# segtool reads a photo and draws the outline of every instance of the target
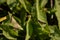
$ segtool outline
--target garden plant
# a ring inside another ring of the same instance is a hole
[[[60,0],[0,0],[0,40],[60,40]]]

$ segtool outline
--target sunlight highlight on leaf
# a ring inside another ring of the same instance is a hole
[[[0,18],[0,22],[1,22],[7,19],[6,15],[5,17]]]

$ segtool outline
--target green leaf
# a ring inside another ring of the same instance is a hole
[[[30,40],[28,39],[32,36],[33,28],[31,20],[31,16],[30,15],[26,25],[26,36],[25,40]]]
[[[36,0],[36,8],[37,14],[37,18],[40,23],[41,27],[42,26],[46,26],[47,22],[46,12],[42,9],[40,8],[39,1],[41,0]],[[42,24],[43,25],[41,25],[41,24]]]
[[[10,29],[9,30],[9,34],[13,37],[18,36],[18,30]]]
[[[5,31],[14,36],[18,36],[18,30],[14,30],[14,28],[12,26],[8,25],[0,25],[1,29]]]
[[[14,29],[10,26],[4,25],[0,25],[1,28],[3,32],[3,35],[8,39],[16,39],[10,35],[10,30],[12,30]],[[16,31],[14,34],[11,35],[14,35],[16,36]]]
[[[21,26],[25,26],[26,17],[27,15],[26,11],[22,8],[20,13],[19,16],[20,14]]]
[[[7,1],[5,0],[0,0],[0,4],[2,4],[3,3]]]
[[[13,16],[16,21],[20,24],[21,24],[21,21],[18,17],[14,16]]]
[[[4,30],[3,31],[3,35],[8,39],[17,39],[11,36],[10,35],[9,33]]]
[[[38,20],[39,20],[46,23],[46,14],[42,9],[41,11],[39,5],[40,7],[39,2],[39,0],[36,0],[36,6],[37,16]]]
[[[58,21],[58,25],[60,30],[60,0],[55,0],[55,6],[56,10],[55,14],[56,14]]]
[[[6,2],[10,8],[12,11],[14,6],[15,7],[17,4],[17,0],[7,0]]]
[[[49,35],[51,38],[51,40],[60,40],[60,31],[59,33],[60,30],[56,27],[59,27],[55,25],[51,26],[49,25],[50,34]]]
[[[30,13],[30,12],[27,8],[26,2],[25,1],[27,0],[19,0],[19,1],[27,12]]]
[[[17,1],[15,0],[7,0],[7,4],[9,5],[15,3]]]
[[[49,0],[41,0],[41,6],[39,7],[44,8],[48,1]]]

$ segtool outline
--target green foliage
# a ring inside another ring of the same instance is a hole
[[[0,31],[3,31],[1,32],[0,33],[0,40],[60,40],[60,31],[59,33],[60,29],[60,14],[59,16],[60,10],[59,12],[60,8],[60,0],[0,0],[0,15],[1,13],[0,18]]]

